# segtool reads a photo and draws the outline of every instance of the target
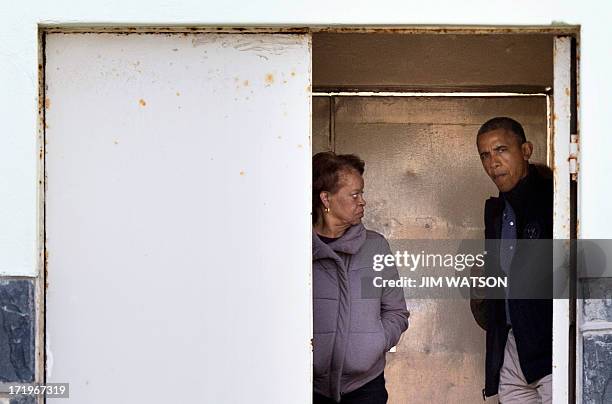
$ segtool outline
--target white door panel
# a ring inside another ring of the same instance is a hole
[[[309,403],[311,391],[310,190],[304,184],[310,184],[310,38],[305,35],[249,34],[49,34],[46,38],[46,175],[46,245],[49,256],[46,329],[48,350],[47,382],[70,382],[71,400],[80,403],[264,403]]]

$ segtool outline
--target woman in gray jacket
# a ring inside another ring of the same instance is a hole
[[[383,404],[387,402],[387,393],[384,379],[385,353],[397,343],[402,333],[408,328],[408,314],[402,288],[373,287],[373,278],[398,279],[396,266],[387,266],[378,272],[373,269],[374,255],[390,254],[389,245],[382,235],[366,229],[361,223],[366,203],[363,196],[364,183],[363,178],[365,163],[354,155],[337,155],[331,152],[316,154],[313,158],[313,295],[314,317],[314,404],[339,402],[343,404]]]

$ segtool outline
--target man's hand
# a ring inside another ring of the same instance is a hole
[[[486,289],[484,288],[472,287],[470,290],[470,308],[472,312],[474,319],[483,330],[487,331],[487,317],[485,300],[486,294]],[[473,267],[470,270],[470,276],[475,277],[479,277],[484,275],[484,267],[471,266]]]

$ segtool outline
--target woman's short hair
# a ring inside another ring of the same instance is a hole
[[[320,214],[323,209],[323,204],[320,198],[320,193],[325,192],[336,193],[341,186],[340,181],[341,173],[349,171],[355,171],[362,175],[364,174],[365,162],[357,156],[353,154],[344,154],[338,155],[333,152],[322,152],[314,155],[312,160],[313,174],[312,199],[312,212],[313,224],[317,222]]]

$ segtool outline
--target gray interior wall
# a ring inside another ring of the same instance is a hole
[[[316,152],[328,148],[340,153],[356,153],[366,161],[365,183],[366,213],[364,220],[366,227],[382,233],[390,240],[392,252],[398,249],[402,239],[476,239],[484,237],[483,210],[485,198],[498,192],[483,170],[475,146],[475,134],[482,123],[490,117],[501,115],[513,116],[523,124],[528,138],[534,143],[535,151],[532,162],[546,162],[546,101],[544,97],[514,97],[492,98],[456,97],[335,97],[333,140],[330,134],[330,98],[316,96],[313,101],[313,144]],[[397,352],[387,354],[388,363],[385,372],[391,403],[482,402],[481,390],[484,383],[484,333],[473,320],[467,300],[412,299],[407,295],[407,302],[411,312],[411,325],[398,345]]]
[[[542,34],[520,35],[454,35],[416,34],[321,33],[313,35],[313,88],[332,87],[386,87],[435,88],[492,87],[503,88],[510,87],[543,88],[552,86],[552,36]]]

